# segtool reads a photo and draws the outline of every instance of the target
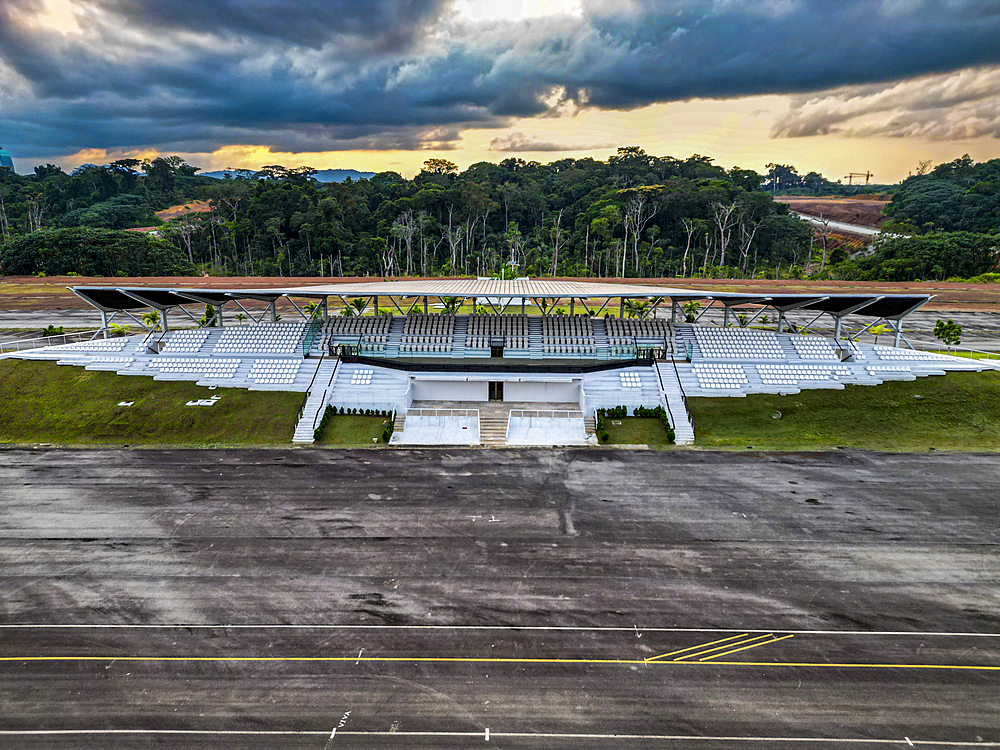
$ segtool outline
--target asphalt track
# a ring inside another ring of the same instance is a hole
[[[0,454],[0,748],[268,748],[663,748],[1000,747],[1000,470],[996,456],[964,455],[656,453],[604,451],[5,451]]]

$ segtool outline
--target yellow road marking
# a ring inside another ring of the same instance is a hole
[[[651,661],[643,659],[549,658],[459,657],[377,657],[361,657],[362,662],[403,663],[477,663],[614,665],[639,665],[648,664],[679,667],[688,666],[714,666],[808,668],[850,668],[999,671],[1000,666],[982,665],[875,663],[783,662],[711,661]],[[356,656],[309,657],[175,657],[150,656],[9,656],[0,658],[0,662],[56,662],[60,661],[81,662],[91,661],[150,662],[209,662],[288,663],[305,662],[330,663],[359,661]]]
[[[734,645],[741,645],[768,638],[773,638],[773,634],[769,633],[768,634],[755,636],[751,638],[722,646],[718,646],[714,648],[707,649],[682,656],[674,660],[679,661],[690,658],[698,657],[714,651],[720,651]]]
[[[794,635],[785,635],[785,636],[774,638],[771,640],[745,646],[721,653],[699,659],[699,661],[707,661],[733,653],[766,645],[790,638],[794,637]]]
[[[704,647],[729,641],[737,640],[745,637],[749,635],[748,633],[743,633],[738,635],[725,638],[670,652],[649,658],[648,661],[652,661],[682,653],[699,649]]]

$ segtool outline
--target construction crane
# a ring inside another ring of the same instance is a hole
[[[873,177],[873,174],[869,172],[863,173],[852,173],[854,172],[848,174],[845,178],[848,179],[849,185],[853,184],[852,180],[855,176],[859,178],[859,185],[860,183],[860,178],[863,177],[865,178],[865,185],[868,185],[871,177]]]

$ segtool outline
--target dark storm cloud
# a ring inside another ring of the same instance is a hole
[[[451,15],[446,0],[290,1],[75,0],[80,33],[59,33],[31,21],[45,7],[41,0],[6,0],[0,7],[0,132],[8,148],[31,153],[63,153],[85,148],[144,148],[198,152],[230,144],[268,145],[281,151],[319,151],[361,148],[446,148],[456,143],[463,127],[504,127],[512,117],[554,116],[588,107],[625,110],[657,102],[773,93],[796,94],[853,87],[874,97],[897,81],[1000,63],[1000,5],[994,0],[649,0],[587,0],[583,16],[474,23]],[[841,126],[835,106],[808,111],[808,96],[798,102],[803,117],[785,122],[783,134],[828,133]],[[923,127],[955,92],[943,86],[914,90]],[[521,142],[500,140],[493,148],[519,149]],[[937,132],[959,132],[961,122]],[[893,132],[907,133],[896,119]]]

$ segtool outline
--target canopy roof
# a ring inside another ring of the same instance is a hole
[[[387,296],[402,297],[527,298],[670,298],[676,301],[714,299],[728,305],[767,305],[783,311],[808,310],[841,316],[851,314],[880,318],[895,318],[904,316],[931,300],[930,295],[854,294],[751,294],[633,284],[566,280],[520,279],[515,280],[437,279],[349,282],[282,288],[250,289],[203,289],[128,287],[76,287],[71,290],[93,306],[108,311],[137,309],[151,307],[162,309],[195,303],[219,305],[234,300],[256,300],[270,302],[284,296],[310,297],[318,300],[329,296],[354,297]]]

